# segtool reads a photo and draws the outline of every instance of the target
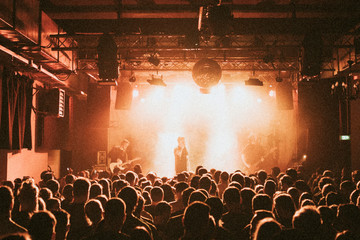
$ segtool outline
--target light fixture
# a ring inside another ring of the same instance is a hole
[[[159,61],[158,54],[156,53],[152,53],[148,58],[148,62],[154,65],[154,66],[158,66],[160,63],[160,59]]]
[[[245,85],[250,86],[263,86],[263,82],[259,80],[260,79],[254,77],[250,77],[249,79],[245,81]]]
[[[253,70],[251,78],[250,76],[249,79],[245,81],[245,85],[248,86],[263,86],[263,82],[259,80],[259,79],[255,77],[255,70]]]
[[[118,72],[117,49],[117,45],[112,36],[106,33],[100,37],[99,42],[97,47],[98,59],[99,78],[103,81],[108,82],[115,82],[115,79],[119,78],[118,77]]]
[[[150,85],[161,86],[165,87],[167,86],[165,82],[163,80],[163,75],[158,75],[152,74],[151,77],[152,78],[147,80],[147,81]]]
[[[133,71],[131,71],[131,74],[129,78],[129,82],[136,82],[136,77]]]

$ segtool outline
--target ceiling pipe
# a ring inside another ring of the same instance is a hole
[[[87,95],[83,92],[79,90],[75,90],[75,89],[71,87],[63,81],[62,81],[55,75],[44,68],[40,65],[35,64],[32,60],[27,59],[20,55],[1,45],[0,46],[0,51],[23,63],[28,67],[31,69],[34,69],[39,72],[45,75],[49,78],[50,78],[53,83],[58,84],[59,84],[69,91],[77,95],[80,95],[85,96]]]

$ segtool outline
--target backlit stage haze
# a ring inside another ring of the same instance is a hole
[[[129,158],[140,157],[144,172],[154,171],[160,175],[170,177],[175,174],[174,149],[177,145],[177,137],[184,136],[189,154],[189,170],[194,171],[197,165],[202,165],[208,169],[213,168],[221,170],[233,171],[239,169],[246,172],[247,170],[241,160],[242,152],[248,142],[249,136],[255,136],[264,149],[267,156],[266,161],[271,161],[266,165],[271,166],[277,165],[284,169],[296,152],[296,126],[294,110],[278,110],[276,105],[275,86],[254,87],[246,86],[242,83],[236,84],[220,84],[212,89],[210,94],[202,94],[194,83],[169,84],[165,87],[153,86],[146,84],[133,85],[133,102],[130,110],[115,110],[116,88],[112,86],[111,95],[111,103],[109,137],[109,151],[113,145],[118,145],[123,138],[128,139],[131,143],[128,150]]]

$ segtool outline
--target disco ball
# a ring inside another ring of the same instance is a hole
[[[218,84],[221,78],[222,72],[220,65],[215,61],[210,59],[205,58],[207,59],[202,59],[197,62],[194,66],[192,72],[192,76],[195,83],[202,88],[210,88]]]

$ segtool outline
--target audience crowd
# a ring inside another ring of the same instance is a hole
[[[172,178],[162,177],[153,172],[143,174],[140,165],[136,165],[132,171],[111,173],[104,171],[82,171],[77,174],[69,173],[60,179],[56,179],[51,171],[43,171],[39,184],[29,177],[2,182],[0,188],[0,239],[49,240],[94,240],[127,239],[152,240],[229,239],[280,240],[284,239],[319,240],[329,240],[360,239],[360,170],[338,176],[331,170],[318,170],[309,175],[300,169],[290,168],[283,172],[277,167],[272,168],[271,172],[260,170],[253,174],[247,175],[240,171],[230,172],[208,169],[198,165],[195,172],[182,172]]]

